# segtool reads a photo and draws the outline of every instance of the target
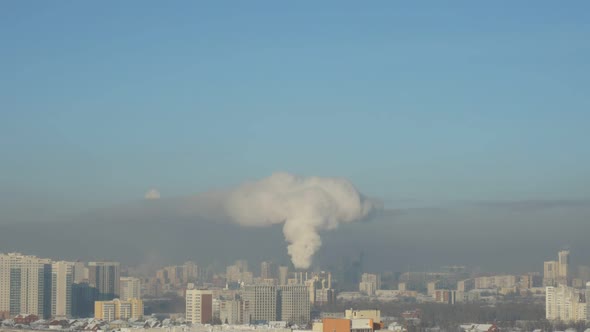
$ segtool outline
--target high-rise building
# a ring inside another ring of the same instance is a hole
[[[546,287],[546,320],[558,320],[570,322],[573,321],[583,321],[587,319],[587,303],[583,300],[585,296],[583,295],[581,291],[565,285],[560,285],[556,287]]]
[[[289,270],[288,266],[279,266],[279,285],[287,285],[289,274]]]
[[[88,282],[83,282],[81,283],[74,283],[72,286],[72,316],[78,318],[88,318],[94,316],[94,302],[98,296],[96,288],[92,286],[90,286]]]
[[[562,250],[558,252],[558,282],[561,284],[568,285],[570,276],[569,270],[570,262],[569,254],[570,254],[569,250]]]
[[[555,286],[557,282],[559,271],[559,266],[557,261],[545,261],[544,263],[543,284],[545,286]]]
[[[260,275],[261,279],[270,279],[275,278],[275,267],[274,263],[265,261],[261,263],[261,270]]]
[[[213,317],[212,298],[212,292],[208,290],[186,289],[186,320],[193,324],[203,324],[210,323]]]
[[[381,280],[380,275],[376,274],[363,273],[361,277],[361,281],[359,284],[359,291],[362,293],[370,296],[375,295],[375,292],[381,288]]]
[[[184,263],[183,268],[183,283],[196,282],[198,278],[198,274],[199,272],[197,264],[191,261],[189,261]]]
[[[0,254],[0,316],[14,316],[22,313],[31,314],[48,319],[51,315],[52,275],[51,269],[52,267],[50,259],[42,259],[35,256],[24,255],[17,253],[9,253],[7,254]]]
[[[139,278],[131,277],[120,277],[120,299],[124,300],[133,299],[141,299],[141,281]]]
[[[119,299],[115,299],[111,301],[95,301],[94,318],[109,321],[121,319],[123,320],[132,319],[139,319],[143,317],[143,302],[139,299],[132,299],[125,301]]]
[[[280,320],[301,325],[307,324],[310,320],[310,300],[308,287],[304,285],[284,285],[279,287],[279,300],[280,308],[276,311],[280,312]]]
[[[74,276],[74,262],[59,261],[52,264],[52,298],[51,313],[53,317],[62,318],[67,318],[72,317],[72,288]]]
[[[86,267],[84,262],[79,262],[79,261],[74,263],[73,271],[74,283],[79,283],[88,282],[89,276],[89,271],[88,267]]]
[[[250,285],[245,287],[243,294],[243,299],[249,303],[249,307],[247,311],[244,312],[244,321],[248,322],[261,321],[273,321],[277,320],[277,288],[273,286],[263,285]]]
[[[220,319],[222,323],[227,324],[244,324],[243,317],[243,310],[242,312],[243,306],[242,301],[238,299],[228,300],[221,301],[220,306]]]
[[[102,301],[109,301],[119,297],[120,293],[120,264],[117,262],[89,262],[89,284],[97,289],[98,296],[97,300]]]

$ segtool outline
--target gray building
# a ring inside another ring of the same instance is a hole
[[[250,322],[250,323],[258,321],[276,321],[278,316],[277,313],[277,289],[275,286],[263,285],[250,285],[245,287],[243,294],[243,300],[250,304],[244,312],[244,323]]]
[[[278,287],[279,304],[280,320],[300,325],[305,325],[309,323],[310,319],[310,309],[311,311],[310,303],[309,290],[307,286],[303,285],[287,285]]]
[[[97,290],[97,301],[109,301],[120,297],[120,263],[116,262],[91,262],[88,264],[89,270],[89,283],[91,287],[95,287]]]

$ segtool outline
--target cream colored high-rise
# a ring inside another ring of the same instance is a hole
[[[19,253],[9,253],[7,254],[0,254],[0,316],[13,316],[22,313],[34,314],[40,317],[48,318],[51,314],[51,261],[48,259],[42,259],[35,256],[23,255]]]
[[[73,274],[75,263],[62,261],[52,263],[52,302],[51,309],[52,317],[61,318],[67,318],[71,317],[72,301],[72,285],[74,277]]]
[[[193,324],[201,324],[210,323],[213,317],[212,310],[213,312],[212,303],[212,292],[208,290],[186,289],[186,314],[185,316],[187,321]]]
[[[545,261],[544,264],[543,282],[544,286],[554,286],[556,285],[559,273],[559,266],[557,261]]]
[[[560,285],[556,287],[546,287],[546,320],[559,320],[568,322],[575,321],[585,321],[587,318],[587,304],[583,300],[582,291],[564,285]]]
[[[120,299],[124,300],[135,299],[141,299],[141,281],[139,278],[131,277],[120,277]]]
[[[381,287],[381,280],[380,275],[376,274],[363,273],[361,277],[361,281],[359,284],[359,291],[370,296],[375,295],[376,290],[379,290]]]

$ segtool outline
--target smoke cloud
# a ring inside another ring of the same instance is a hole
[[[288,252],[295,267],[301,269],[306,269],[310,267],[314,255],[322,244],[319,232],[337,228],[339,224],[350,223],[360,220],[368,216],[371,212],[380,207],[378,203],[363,196],[350,181],[342,178],[310,177],[301,177],[286,173],[275,173],[269,177],[253,182],[245,183],[228,193],[225,203],[226,212],[233,221],[244,226],[261,227],[277,224],[283,224],[283,233],[288,244]]]

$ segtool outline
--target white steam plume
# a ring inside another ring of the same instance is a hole
[[[310,267],[313,256],[321,245],[320,231],[335,229],[340,223],[351,223],[365,217],[379,205],[359,193],[350,181],[340,178],[308,177],[300,177],[287,173],[275,173],[269,177],[253,182],[246,183],[229,192],[226,202],[226,209],[228,214],[236,223],[246,226],[266,226],[274,224],[283,224],[283,233],[288,244],[288,252],[296,268],[305,269]]]

